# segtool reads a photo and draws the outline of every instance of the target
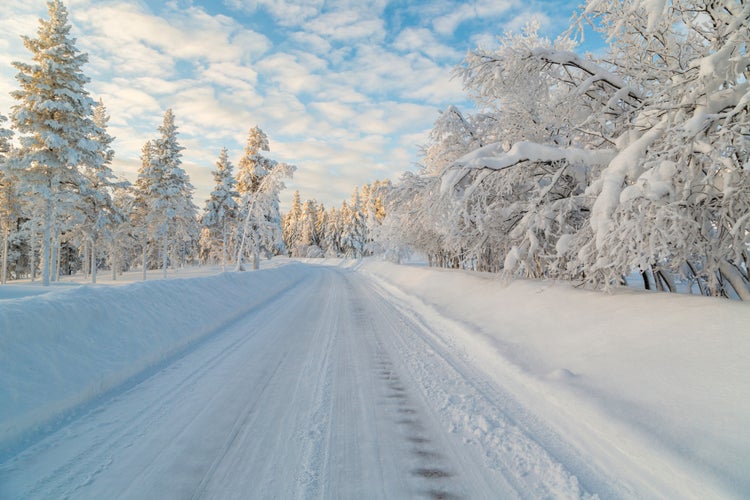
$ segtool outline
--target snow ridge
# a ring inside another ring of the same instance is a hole
[[[0,404],[0,459],[57,427],[66,416],[107,392],[144,373],[257,307],[268,299],[295,285],[305,274],[293,271],[296,265],[292,264],[254,273],[226,273],[204,278],[149,281],[116,287],[83,286],[25,298],[0,300]]]

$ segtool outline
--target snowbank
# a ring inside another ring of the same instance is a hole
[[[551,420],[558,429],[601,457],[613,450],[630,455],[643,468],[634,475],[654,474],[652,480],[666,480],[678,468],[693,482],[692,491],[742,496],[750,492],[747,464],[750,460],[750,342],[750,305],[734,301],[623,290],[608,294],[577,289],[568,284],[521,280],[507,283],[496,276],[366,261],[358,270],[372,276],[426,315],[438,315],[458,325],[445,340],[506,389],[513,391],[532,411]]]
[[[291,264],[256,272],[219,274],[211,277],[149,281],[117,286],[62,286],[46,289],[32,286],[4,287],[0,303],[0,458],[49,425],[53,426],[72,412],[80,410],[89,401],[158,367],[160,363],[299,282],[305,275],[299,265]],[[28,295],[14,299],[13,295]]]

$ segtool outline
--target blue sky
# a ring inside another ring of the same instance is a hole
[[[116,137],[114,171],[133,181],[139,165],[139,152],[144,142],[153,137],[166,109],[173,108],[183,147],[183,165],[196,188],[195,202],[201,209],[212,186],[211,171],[221,148],[226,146],[236,167],[249,129],[258,124],[268,135],[271,145],[270,158],[295,164],[299,167],[281,200],[286,203],[297,188],[304,198],[315,198],[329,207],[348,198],[355,186],[386,178],[397,180],[399,173],[413,168],[439,109],[449,105],[468,106],[459,81],[451,80],[451,72],[467,51],[480,44],[490,48],[504,31],[517,31],[535,16],[546,35],[554,37],[566,29],[578,1],[504,0],[453,1],[449,0],[404,1],[368,0],[226,0],[206,1],[70,0],[66,2],[78,48],[90,55],[85,71],[92,80],[87,89],[95,99],[102,98],[111,115],[110,133]],[[48,18],[45,0],[7,0],[0,3],[0,113],[9,115],[13,100],[8,93],[17,88],[11,61],[31,59],[19,35],[36,36],[39,17]]]

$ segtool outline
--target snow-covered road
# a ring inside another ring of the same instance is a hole
[[[482,447],[472,446],[441,422],[441,410],[465,408],[467,418],[482,418],[476,410],[489,412],[488,426],[511,425],[495,419],[502,411],[492,408],[493,401],[445,350],[437,349],[426,328],[403,312],[361,275],[339,268],[310,266],[304,281],[278,294],[214,334],[137,385],[119,393],[5,464],[0,471],[0,498],[479,498],[552,495],[579,496],[577,480],[540,448],[519,433],[489,457],[505,467],[490,468]]]
[[[90,404],[66,425],[55,424],[56,430],[0,465],[0,498],[564,498],[617,498],[674,493],[646,479],[642,471],[627,470],[633,463],[600,450],[592,455],[553,429],[543,415],[535,415],[495,379],[488,378],[450,343],[449,325],[437,315],[423,313],[364,274],[340,267],[289,265],[295,278],[269,297],[184,350]]]

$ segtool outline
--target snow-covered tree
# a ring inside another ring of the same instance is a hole
[[[750,282],[748,274],[748,246],[750,242],[750,173],[747,168],[750,148],[748,105],[750,55],[747,48],[750,35],[750,6],[740,1],[702,2],[687,1],[655,2],[636,0],[625,2],[590,0],[584,13],[611,41],[608,60],[640,95],[640,104],[627,132],[617,138],[618,153],[587,193],[597,199],[592,207],[591,226],[594,239],[580,251],[586,272],[605,283],[634,267],[655,270],[655,280],[671,288],[667,274],[681,271],[698,282],[705,293],[726,294],[730,288],[743,299],[750,299]]]
[[[323,248],[327,257],[338,257],[343,255],[342,241],[341,241],[343,230],[343,223],[340,211],[333,207],[331,207],[326,214],[325,221],[323,243]]]
[[[238,164],[237,181],[237,190],[241,196],[250,193],[256,192],[259,188],[260,183],[263,177],[275,166],[276,162],[265,157],[262,152],[268,152],[270,149],[267,135],[257,125],[249,131],[243,154]]]
[[[361,258],[364,254],[367,241],[367,234],[366,217],[362,209],[362,205],[358,188],[355,188],[349,203],[343,202],[340,214],[342,225],[341,243],[344,254],[348,257]]]
[[[216,169],[212,172],[214,180],[214,186],[201,217],[201,223],[203,227],[203,233],[201,239],[201,245],[206,251],[209,257],[215,258],[219,253],[223,271],[226,269],[227,257],[229,249],[229,239],[232,227],[236,222],[238,206],[236,200],[238,194],[234,177],[233,166],[228,157],[228,150],[223,147],[216,164]]]
[[[0,113],[0,230],[2,234],[2,267],[0,283],[5,284],[7,280],[9,241],[12,233],[16,227],[20,212],[21,201],[18,191],[18,184],[10,167],[10,160],[12,131],[4,126],[7,121],[6,117]]]
[[[193,187],[186,172],[181,167],[181,152],[184,148],[177,141],[178,129],[175,124],[173,111],[169,108],[165,113],[163,121],[159,128],[160,136],[152,141],[148,158],[151,164],[147,187],[150,225],[155,239],[161,243],[161,255],[163,276],[166,277],[170,255],[170,242],[177,258],[182,256],[185,244],[197,239],[197,222],[196,215],[197,209],[192,200]]]
[[[152,160],[153,145],[151,141],[147,141],[141,149],[141,163],[133,189],[132,202],[130,206],[129,218],[133,227],[133,235],[140,243],[142,262],[142,278],[145,282],[147,277],[149,244],[154,225],[158,222],[158,214],[151,209],[156,191],[153,186],[158,182],[160,175]]]
[[[40,200],[37,205],[42,224],[42,284],[49,285],[52,272],[52,246],[58,232],[58,216],[64,212],[64,205],[73,203],[83,181],[78,167],[83,164],[95,164],[100,147],[92,138],[95,130],[92,113],[94,104],[85,87],[89,80],[81,69],[87,61],[87,55],[79,52],[70,33],[67,10],[60,0],[53,0],[48,3],[49,21],[40,19],[36,38],[23,37],[24,45],[31,53],[33,63],[14,62],[20,89],[11,93],[18,103],[13,107],[11,116],[16,129],[21,135],[16,174],[28,193]]]
[[[648,1],[589,0],[584,7],[578,22],[589,22],[611,43],[608,54],[600,59],[578,56],[570,39],[551,41],[539,37],[533,24],[519,35],[505,35],[497,49],[472,51],[457,72],[481,112],[466,117],[452,107],[442,114],[424,151],[424,170],[417,175],[408,174],[392,192],[388,215],[379,234],[393,245],[406,242],[431,254],[447,254],[460,265],[476,269],[502,265],[507,273],[583,279],[606,287],[638,268],[661,288],[674,289],[672,276],[680,272],[705,293],[750,297],[748,273],[750,178],[748,171],[748,69],[750,62],[747,46],[750,12],[745,2]],[[436,195],[436,176],[440,176],[440,195]],[[396,228],[406,229],[400,240]]]
[[[256,125],[250,130],[243,156],[238,163],[237,188],[239,195],[239,212],[241,222],[238,226],[237,239],[240,243],[237,252],[236,270],[244,269],[245,252],[251,254],[253,261],[253,269],[259,269],[261,251],[270,256],[277,250],[283,247],[283,234],[279,209],[279,193],[284,187],[283,179],[292,175],[296,167],[266,158],[261,152],[270,150],[267,135]]]
[[[123,181],[118,181],[111,169],[111,163],[115,153],[110,146],[114,139],[107,132],[107,125],[109,117],[101,99],[93,111],[93,119],[94,125],[91,138],[99,147],[99,154],[95,156],[93,162],[81,165],[84,179],[81,188],[81,198],[79,209],[82,215],[81,228],[88,246],[91,277],[92,283],[96,283],[97,271],[97,241],[106,232],[113,231],[115,227],[124,221],[125,216],[114,203],[112,196],[114,187],[124,185]]]
[[[283,238],[279,208],[279,194],[285,186],[283,180],[292,176],[297,167],[284,163],[277,163],[260,179],[255,192],[242,194],[241,203],[245,217],[242,226],[242,234],[237,255],[237,270],[244,270],[243,260],[246,252],[252,255],[253,262],[252,267],[253,271],[259,269],[261,253],[265,253],[269,258],[275,251],[283,251]]]
[[[103,235],[105,240],[109,242],[109,250],[108,254],[112,280],[116,281],[118,273],[130,267],[129,255],[133,249],[133,244],[137,242],[134,221],[130,219],[130,214],[134,214],[134,205],[133,186],[128,183],[118,183],[114,188],[112,198],[115,209],[122,217],[121,221],[106,226]]]
[[[300,234],[300,222],[302,218],[302,205],[300,193],[298,190],[294,192],[290,209],[283,217],[282,223],[283,237],[285,245],[290,256],[295,256],[295,249],[299,240]]]

